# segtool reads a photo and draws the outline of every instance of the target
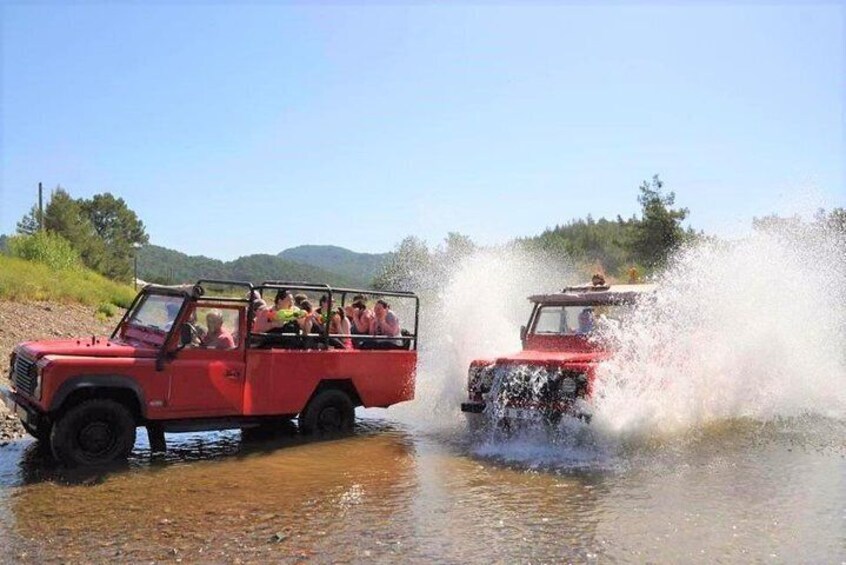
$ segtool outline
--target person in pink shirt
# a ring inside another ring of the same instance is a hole
[[[231,349],[235,348],[235,343],[231,334],[223,328],[223,314],[218,310],[213,310],[206,315],[207,327],[208,328],[206,334],[202,340],[200,346],[205,348],[220,349]]]

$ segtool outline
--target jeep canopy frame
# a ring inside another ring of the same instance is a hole
[[[419,298],[414,292],[400,291],[380,291],[369,289],[360,289],[340,287],[333,287],[327,284],[320,284],[297,281],[268,280],[253,286],[251,290],[261,294],[266,290],[277,291],[284,290],[293,293],[297,291],[319,293],[328,297],[329,303],[335,305],[334,296],[340,295],[340,308],[346,306],[348,295],[361,295],[376,298],[384,298],[389,297],[410,300],[414,300],[414,328],[413,333],[403,331],[401,336],[374,336],[363,334],[329,334],[329,323],[325,324],[322,332],[308,335],[318,336],[322,344],[329,348],[329,339],[345,339],[350,338],[362,342],[383,342],[387,340],[402,342],[407,350],[416,350],[418,342],[419,322]],[[252,331],[255,303],[251,301],[249,328],[249,336],[272,336],[295,337],[300,333],[256,333]]]

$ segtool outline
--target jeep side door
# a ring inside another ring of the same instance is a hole
[[[185,343],[165,369],[169,380],[168,399],[168,411],[178,418],[197,417],[220,417],[242,414],[245,376],[244,333],[242,329],[244,322],[244,310],[238,306],[200,302],[192,305],[182,323],[191,325],[191,331],[178,332],[185,337],[193,336],[189,343]],[[223,319],[219,332],[209,332],[218,324],[214,319],[219,317]]]

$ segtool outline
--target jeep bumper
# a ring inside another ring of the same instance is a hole
[[[483,412],[486,406],[484,402],[463,402],[461,405],[461,411],[467,413],[473,413],[478,414]]]
[[[44,421],[43,415],[37,410],[29,405],[22,396],[6,387],[0,386],[0,399],[4,403],[11,413],[15,414],[22,422],[32,428],[37,430]]]

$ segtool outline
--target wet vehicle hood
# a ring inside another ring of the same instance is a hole
[[[554,352],[544,351],[526,350],[493,359],[473,361],[473,365],[488,365],[492,364],[505,365],[531,365],[554,366],[591,364],[597,363],[609,358],[610,354],[605,351]]]
[[[119,340],[111,340],[105,337],[89,337],[72,339],[33,341],[21,343],[15,348],[16,352],[36,360],[46,355],[98,357],[155,357],[160,349],[141,342],[130,343]]]

